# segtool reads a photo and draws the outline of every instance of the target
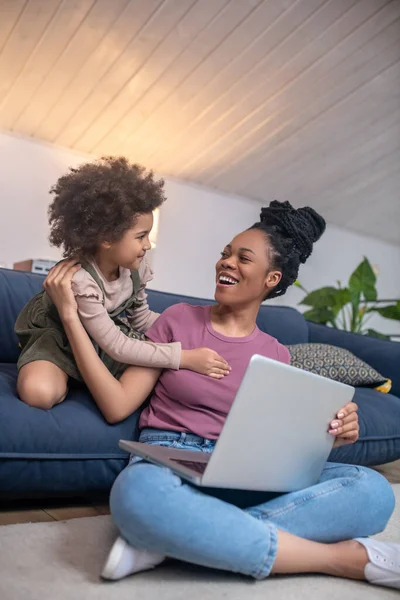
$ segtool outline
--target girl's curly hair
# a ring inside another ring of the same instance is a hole
[[[70,172],[60,178],[50,191],[55,196],[48,209],[50,229],[49,241],[52,245],[63,248],[63,257],[77,256],[83,258],[90,257],[103,241],[115,242],[120,240],[126,231],[132,227],[140,214],[149,213],[159,207],[166,199],[163,191],[164,183],[162,179],[156,181],[152,172],[137,164],[131,164],[125,157],[103,157],[95,162],[82,164],[77,168],[70,168]]]

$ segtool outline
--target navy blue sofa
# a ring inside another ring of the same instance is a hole
[[[115,478],[126,464],[127,456],[118,446],[119,438],[134,439],[137,435],[138,412],[116,425],[107,424],[85,387],[76,385],[63,403],[48,411],[32,408],[19,401],[16,395],[18,344],[13,328],[16,316],[27,301],[42,288],[43,277],[23,272],[0,269],[0,497],[4,500],[28,498],[79,496],[107,493]],[[312,342],[329,343],[346,348],[393,380],[392,394],[385,395],[370,389],[358,388],[355,399],[359,405],[361,436],[357,444],[333,450],[331,460],[366,465],[382,464],[400,458],[400,344],[378,340],[335,330],[307,322],[297,310],[284,307],[262,306],[258,319],[258,326],[285,344]],[[209,304],[207,300],[164,293],[149,290],[149,302],[152,309],[161,313],[169,305],[183,301],[194,304]]]

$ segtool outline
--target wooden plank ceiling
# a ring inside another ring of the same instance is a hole
[[[288,199],[295,205],[309,204],[320,210],[330,222],[400,245],[400,0],[0,0],[0,127],[80,151],[101,154],[123,154],[162,173],[267,202],[273,198]]]

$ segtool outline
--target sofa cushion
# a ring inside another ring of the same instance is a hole
[[[290,353],[291,361],[291,365],[296,367],[352,386],[369,387],[375,388],[384,384],[388,383],[388,380],[369,365],[357,357],[346,349],[326,344],[307,343],[303,344],[288,345],[287,347]],[[390,391],[390,388],[384,391]]]
[[[381,373],[392,382],[391,393],[396,396],[400,396],[400,343],[375,338],[341,330],[310,322],[307,322],[309,330],[309,342],[329,344],[347,349]]]
[[[118,440],[123,439],[135,439],[137,435],[136,429],[138,417],[138,411],[122,422],[115,425],[108,425],[94,403],[84,386],[77,386],[71,389],[65,401],[48,411],[30,407],[19,400],[16,396],[16,365],[0,363],[0,480],[1,496],[22,497],[27,496],[56,494],[60,495],[92,493],[109,489],[116,476],[126,464],[127,454],[118,447]]]
[[[16,366],[9,364],[0,364],[0,480],[1,498],[24,498],[91,494],[107,492],[118,474],[127,463],[127,454],[118,448],[118,439],[137,439],[137,428],[138,412],[116,425],[108,426],[83,386],[71,389],[65,401],[49,411],[32,408],[19,401],[15,395],[16,377]],[[380,464],[400,458],[400,399],[389,394],[383,395],[371,389],[360,389],[356,390],[355,401],[359,404],[360,432],[360,441],[354,445],[341,447],[331,453],[331,461],[369,465]]]
[[[43,288],[44,277],[39,275],[5,269],[0,269],[0,362],[16,362],[19,354],[18,339],[14,332],[14,324],[19,313],[27,302]]]

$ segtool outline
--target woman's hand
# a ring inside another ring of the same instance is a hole
[[[55,305],[62,321],[77,318],[77,304],[72,289],[71,282],[74,275],[82,266],[76,263],[76,259],[69,259],[60,262],[50,270],[44,282],[43,286]]]
[[[358,410],[358,406],[354,402],[350,402],[344,407],[338,411],[337,416],[330,424],[329,433],[335,437],[334,449],[343,445],[355,443],[359,437],[359,426],[357,410]]]

